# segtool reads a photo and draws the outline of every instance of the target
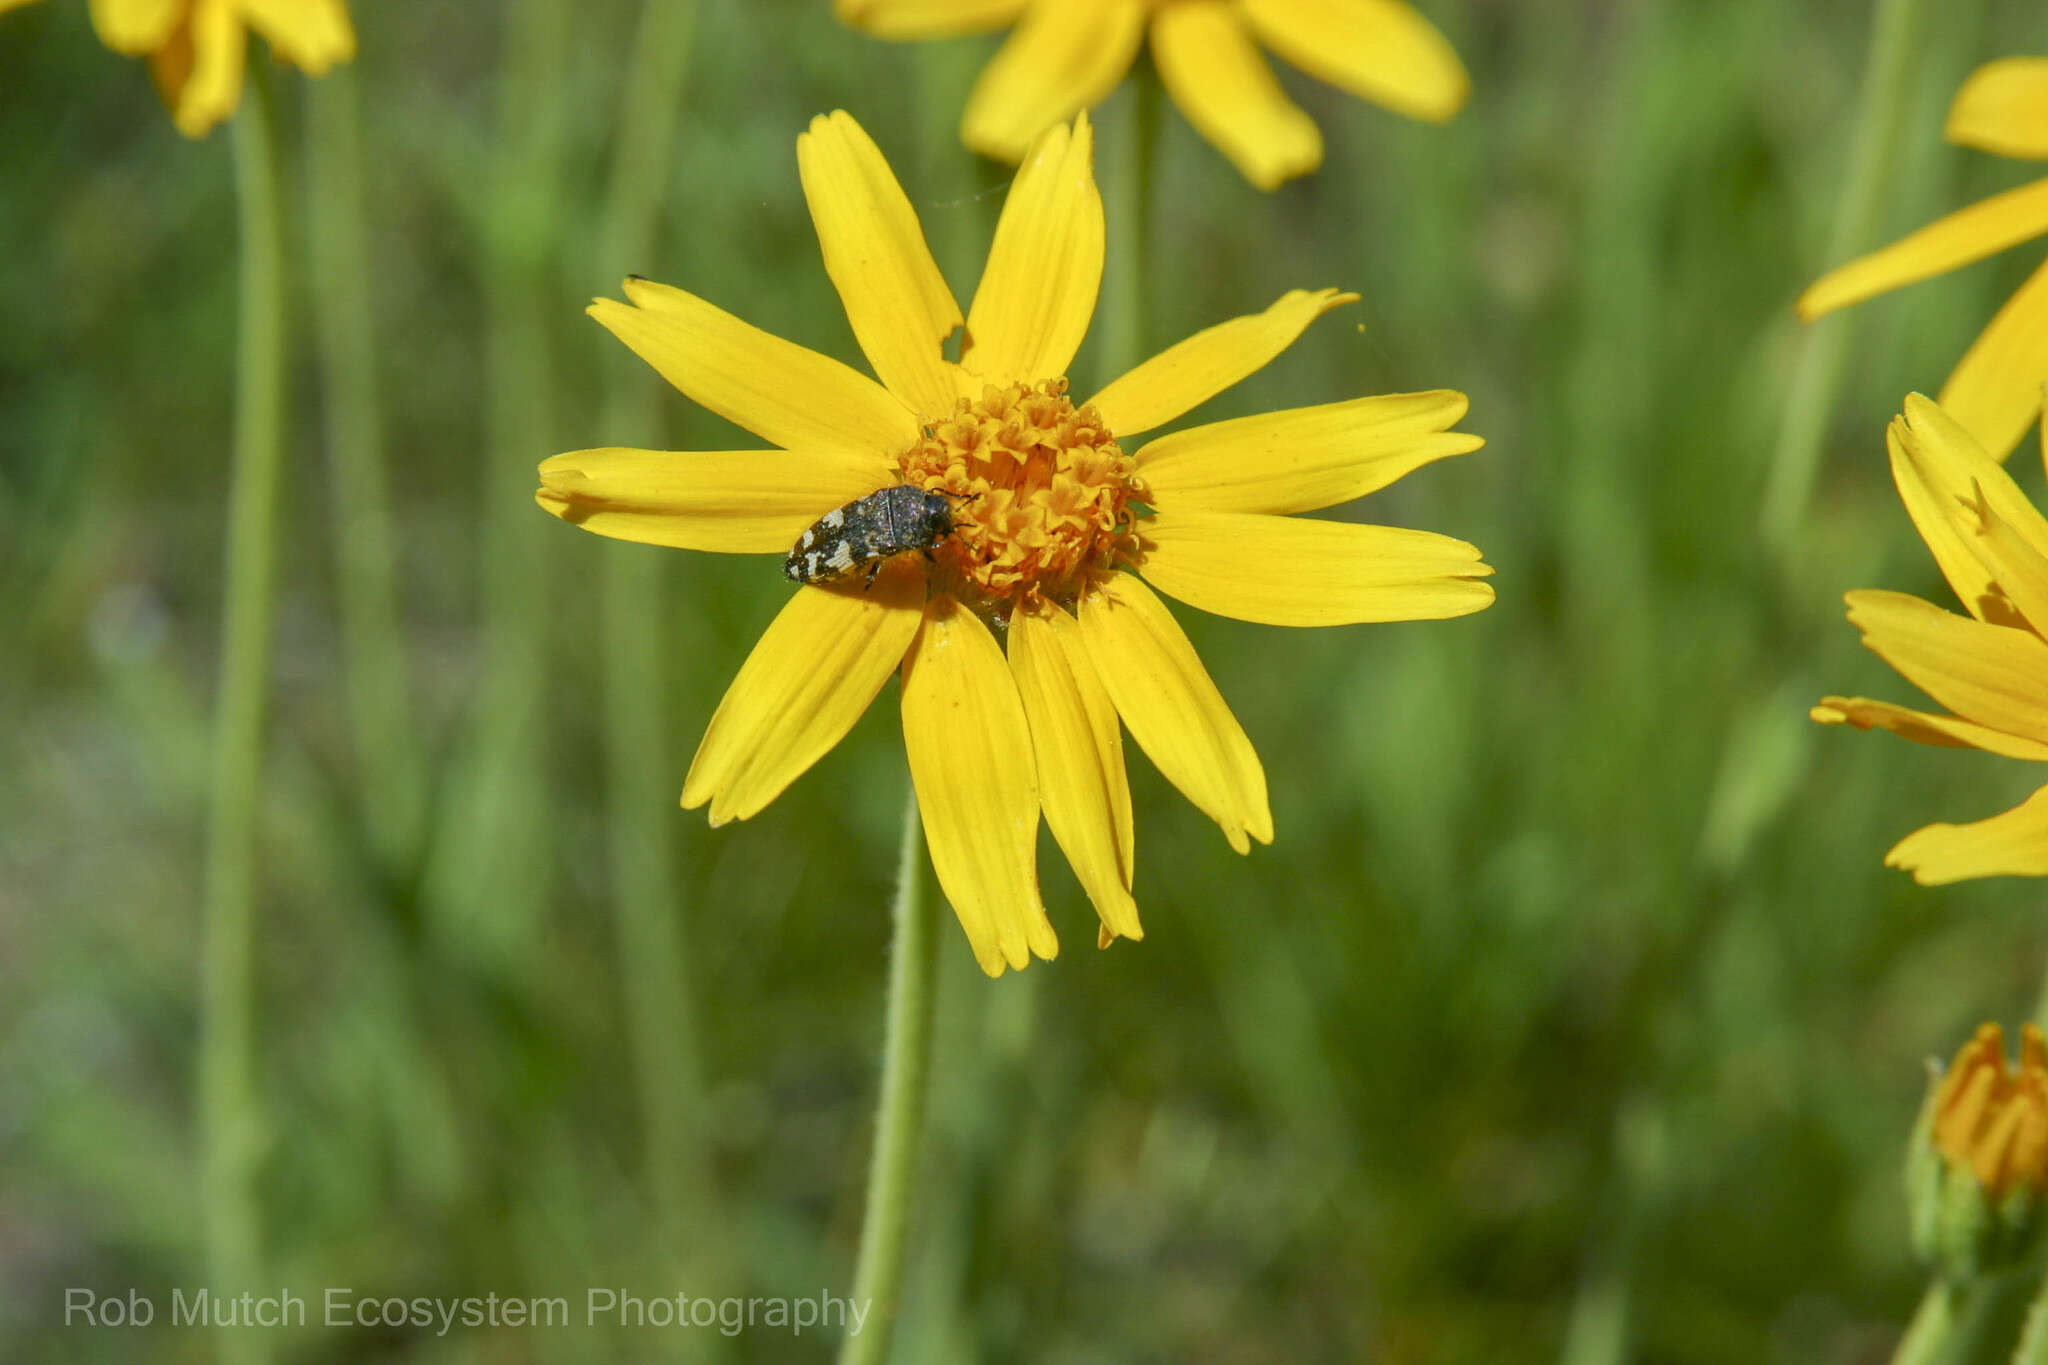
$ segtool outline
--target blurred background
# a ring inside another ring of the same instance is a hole
[[[1095,951],[1093,914],[1047,837],[1040,864],[1061,958],[990,982],[947,917],[931,1115],[900,1361],[1882,1361],[1924,1281],[1908,1252],[1897,1168],[1929,1057],[2034,1010],[2044,967],[2037,886],[2015,880],[1922,890],[1880,860],[1912,828],[2004,810],[2039,780],[2019,763],[1812,726],[1804,710],[1825,691],[1921,700],[1855,639],[1840,594],[1873,585],[1949,600],[1890,487],[1880,433],[1908,389],[1934,390],[2038,248],[1867,304],[1842,319],[1847,368],[1810,501],[1773,537],[1759,524],[1803,335],[1790,302],[1828,260],[1874,8],[1857,0],[1424,0],[1474,74],[1472,104],[1446,129],[1412,124],[1282,70],[1328,141],[1322,173],[1261,196],[1168,109],[1157,145],[1144,350],[1304,287],[1341,285],[1365,296],[1191,421],[1440,385],[1467,390],[1485,451],[1424,469],[1355,514],[1470,538],[1498,568],[1496,607],[1456,622],[1290,632],[1177,612],[1266,762],[1279,838],[1241,859],[1130,745],[1145,940]],[[276,1286],[372,1295],[847,1294],[870,1144],[904,764],[892,687],[841,747],[756,820],[715,831],[673,804],[704,721],[787,589],[772,563],[606,542],[530,505],[540,458],[597,444],[719,449],[736,434],[673,393],[580,310],[632,271],[684,286],[776,333],[860,364],[804,211],[792,140],[815,112],[851,109],[891,158],[964,300],[1010,174],[959,149],[951,130],[991,39],[894,46],[836,27],[824,0],[704,0],[677,91],[674,150],[655,171],[661,229],[626,260],[603,222],[640,7],[631,0],[361,0],[355,66],[318,84],[275,71],[294,268],[290,425],[259,907],[263,1242]],[[166,1295],[203,1284],[193,1131],[199,893],[233,380],[236,259],[231,137],[179,138],[137,64],[99,46],[80,0],[44,0],[0,19],[0,1047],[0,1360],[209,1360],[203,1331],[63,1331],[65,1286]],[[351,739],[336,563],[351,512],[330,468],[336,416],[314,343],[326,311],[301,268],[322,218],[319,99],[360,110],[367,264],[352,294],[372,321],[406,665],[398,771],[367,774]],[[1872,245],[2026,176],[2026,168],[1941,144],[1944,107],[1968,69],[2048,38],[2022,0],[1944,0],[1920,34]],[[278,1334],[282,1356],[306,1361],[822,1360],[830,1334],[319,1328]],[[625,859],[605,759],[621,715],[658,762],[653,841]],[[644,574],[661,609],[633,624],[647,688],[607,691],[607,574]],[[652,961],[621,919],[620,865],[666,891]],[[1128,84],[1099,114],[1104,181],[1130,141]],[[1079,391],[1107,376],[1099,336],[1075,364]],[[2040,462],[2023,446],[2014,470],[2040,496]]]

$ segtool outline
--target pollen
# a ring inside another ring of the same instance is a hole
[[[954,501],[954,532],[933,554],[939,585],[974,604],[983,614],[1002,617],[1021,603],[1042,599],[1071,605],[1091,574],[1137,552],[1135,525],[1144,492],[1133,465],[1093,406],[1076,407],[1066,395],[1067,381],[1062,378],[1030,384],[987,385],[978,399],[960,399],[953,414],[926,426],[923,437],[899,457],[903,481],[947,494]]]
[[[2024,1026],[2019,1064],[2008,1063],[2003,1034],[1996,1024],[1985,1024],[1959,1053],[1944,1079],[1937,1100],[1932,1134],[1934,1145],[1952,1165],[1969,1168],[1993,1199],[2019,1187],[2039,1192],[2048,1180],[2048,1047],[2038,1027]]]

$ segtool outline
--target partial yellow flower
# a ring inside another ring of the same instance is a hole
[[[1908,513],[1969,616],[1958,615],[1911,596],[1879,590],[1848,593],[1849,615],[1867,646],[1946,708],[1949,714],[1919,712],[1864,698],[1826,697],[1810,714],[1818,722],[1884,729],[1926,745],[1975,748],[2013,758],[2048,762],[2048,523],[1974,436],[1939,405],[1915,393],[1887,431],[1892,471]],[[1967,825],[1934,824],[1913,833],[1887,853],[1886,864],[1908,870],[1924,885],[1995,875],[2048,876],[2048,786],[2011,811]]]
[[[2003,1030],[1988,1022],[1959,1051],[1947,1071],[1934,1070],[1907,1154],[1906,1179],[1910,1230],[1917,1254],[1952,1284],[1965,1287],[2034,1258],[2043,1229],[2043,1197],[2048,1188],[2048,1042],[2036,1025],[2023,1025],[2018,1063],[2007,1059]]]
[[[91,0],[91,20],[107,47],[127,55],[147,57],[160,94],[178,129],[188,137],[201,137],[234,112],[240,100],[248,30],[252,29],[268,40],[276,54],[315,77],[354,56],[354,35],[344,0]],[[0,12],[19,6],[30,0],[0,0]]]
[[[1469,96],[1469,77],[1446,38],[1404,0],[833,0],[839,20],[882,38],[923,39],[983,32],[1015,24],[1015,30],[982,74],[962,118],[961,138],[973,150],[1014,164],[1046,128],[1104,100],[1127,73],[1145,37],[1164,85],[1187,119],[1255,185],[1268,191],[1321,165],[1322,139],[1314,121],[1287,97],[1258,48],[1261,44],[1313,76],[1403,115],[1432,122],[1449,121]]]
[[[1041,812],[1101,918],[1100,942],[1141,935],[1133,886],[1134,830],[1119,724],[1240,852],[1273,836],[1264,771],[1252,746],[1165,605],[1139,577],[1205,611],[1278,624],[1316,625],[1465,615],[1493,600],[1475,547],[1426,532],[1290,516],[1358,498],[1431,461],[1479,448],[1479,438],[1453,431],[1467,400],[1451,391],[1359,399],[1183,430],[1126,450],[1131,437],[1170,422],[1273,360],[1319,315],[1357,296],[1294,290],[1262,313],[1223,323],[1170,348],[1076,406],[1064,374],[1090,323],[1103,266],[1104,222],[1086,116],[1039,137],[1009,193],[978,291],[964,316],[933,260],[912,207],[876,145],[844,112],[818,118],[797,142],[801,177],[828,271],[879,383],[834,360],[764,333],[686,292],[635,277],[588,311],[686,395],[781,449],[694,453],[599,448],[559,455],[541,464],[540,506],[599,535],[700,550],[782,555],[823,515],[884,488],[907,485],[949,493],[955,528],[928,552],[887,558],[878,577],[800,586],[757,644],[714,714],[683,787],[684,808],[709,805],[712,824],[752,817],[839,741],[899,669],[905,745],[935,870],[981,965],[991,976],[1057,952],[1040,896],[1034,855]],[[957,363],[944,345],[964,325]]]
[[[2048,381],[2048,264],[2041,266],[2002,307],[1955,368],[1939,396],[1940,404],[1998,460],[2006,459],[2042,413],[2042,384]],[[2048,178],[1988,198],[1825,275],[1802,295],[1797,309],[1808,320],[1898,287],[1937,275],[2048,233]],[[1945,131],[1949,141],[2013,158],[2048,160],[2048,58],[2013,58],[1992,62],[1970,75],[1953,102]]]

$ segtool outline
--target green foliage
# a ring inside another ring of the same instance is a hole
[[[1880,433],[1908,389],[1932,390],[2039,248],[1864,305],[1814,507],[1788,560],[1769,558],[1755,529],[1797,331],[1790,300],[1817,272],[1846,151],[1868,11],[1844,0],[1574,5],[1427,0],[1473,69],[1474,103],[1447,129],[1412,125],[1284,72],[1330,144],[1321,174],[1261,197],[1170,112],[1159,138],[1148,347],[1322,284],[1365,295],[1197,419],[1408,388],[1465,388],[1486,450],[1423,470],[1358,513],[1472,539],[1498,568],[1498,605],[1463,622],[1291,632],[1179,613],[1266,762],[1279,838],[1243,860],[1131,750],[1145,940],[1095,952],[1093,914],[1047,839],[1041,864],[1062,958],[991,984],[947,925],[930,1135],[899,1360],[1844,1361],[1880,1356],[1919,1294],[1895,1163],[1930,1056],[2031,1007],[2043,966],[2034,885],[1919,889],[1879,860],[1911,828],[2003,810],[2030,786],[2022,765],[1808,726],[1802,710],[1825,690],[1911,696],[1840,618],[1844,589],[1941,590],[1886,476]],[[604,444],[720,448],[735,434],[670,392],[579,310],[630,270],[683,285],[777,333],[859,363],[809,234],[792,139],[814,112],[851,109],[894,161],[958,290],[969,290],[1008,175],[951,141],[961,90],[994,42],[887,46],[834,26],[824,0],[706,4],[653,259],[600,260],[601,208],[635,4],[585,0],[558,49],[500,68],[507,5],[357,4],[375,322],[415,724],[433,789],[422,846],[380,857],[342,695],[321,400],[301,292],[259,911],[266,1248],[279,1286],[407,1296],[847,1293],[870,1136],[896,823],[906,780],[891,690],[845,744],[758,819],[716,831],[671,811],[711,1172],[679,1229],[652,1219],[606,861],[600,558],[658,560],[673,786],[724,686],[787,589],[774,565],[603,542],[530,511],[544,700],[531,715],[485,715],[487,503],[555,450]],[[232,388],[235,263],[228,136],[187,144],[157,109],[143,69],[99,47],[76,0],[46,0],[0,17],[0,871],[0,1359],[206,1360],[204,1332],[64,1330],[63,1288],[199,1287],[193,1134],[197,895]],[[1939,142],[1941,108],[1970,66],[2042,42],[2031,6],[1936,6],[1885,218],[1892,234],[2024,171]],[[282,1335],[289,1360],[824,1359],[825,1334],[323,1329]],[[496,782],[467,757],[490,725],[522,726],[535,780]],[[549,433],[528,439],[488,394],[487,375],[538,374]],[[659,389],[656,429],[608,430],[602,393],[624,381]],[[303,132],[297,76],[279,82],[287,147]],[[1101,111],[1103,158],[1120,145],[1128,88]],[[505,139],[557,148],[521,163]]]

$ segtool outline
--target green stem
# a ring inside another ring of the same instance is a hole
[[[562,99],[562,75],[579,11],[556,0],[520,0],[506,8],[490,191],[477,230],[482,243],[482,283],[486,306],[485,368],[486,454],[482,475],[480,673],[452,819],[436,839],[427,895],[468,950],[498,961],[509,971],[524,970],[541,927],[555,871],[547,796],[553,710],[546,705],[548,631],[561,527],[533,506],[537,463],[555,450],[551,340],[558,297],[551,278],[560,247],[561,165],[569,100]]]
[[[1930,1283],[1894,1354],[1892,1365],[1930,1365],[1944,1358],[1953,1339],[1964,1297],[1945,1277],[1936,1276]]]
[[[1132,72],[1130,105],[1108,179],[1109,196],[1106,261],[1106,327],[1101,379],[1110,380],[1128,371],[1147,358],[1145,328],[1147,299],[1146,272],[1149,256],[1154,178],[1153,169],[1161,104],[1161,89],[1156,73],[1143,62]]]
[[[1879,228],[1892,167],[1896,164],[1905,112],[1910,96],[1926,0],[1878,0],[1849,164],[1843,183],[1827,250],[1829,264],[1839,264],[1869,245]],[[1762,511],[1762,528],[1766,543],[1781,557],[1796,543],[1812,496],[1826,433],[1835,408],[1846,363],[1850,334],[1848,318],[1829,316],[1811,324],[1800,341]]]
[[[616,158],[607,191],[602,267],[622,273],[649,264],[639,258],[652,254],[683,100],[683,79],[692,49],[698,10],[697,0],[644,0],[633,44],[634,60],[628,73],[619,114]],[[647,394],[648,386],[636,386],[633,392]]]
[[[611,878],[617,908],[619,964],[635,1065],[648,1176],[663,1236],[678,1244],[688,1228],[702,1230],[712,1187],[699,1114],[704,1084],[687,975],[682,896],[673,859],[675,779],[661,625],[666,620],[659,550],[619,545],[603,556],[603,652]],[[645,0],[618,120],[617,151],[608,193],[601,268],[610,277],[650,269],[698,7],[693,0]],[[652,432],[660,420],[649,376],[639,367],[614,366],[606,408],[606,430],[619,437]]]
[[[2017,1347],[2012,1358],[2013,1365],[2048,1365],[2048,1280],[2044,1280],[2028,1307]]]
[[[309,265],[329,449],[330,494],[348,702],[365,819],[373,847],[387,869],[407,866],[416,851],[423,814],[425,775],[410,717],[405,653],[396,584],[397,550],[383,460],[381,411],[374,350],[358,92],[354,72],[345,68],[309,85],[307,137]]]
[[[284,332],[283,246],[268,75],[255,63],[233,131],[239,208],[240,286],[238,361],[219,682],[202,912],[204,942],[198,1078],[204,1239],[209,1283],[218,1292],[234,1295],[259,1284],[261,1249],[255,1177],[261,1139],[253,1063],[255,842],[273,612],[277,506],[284,400]],[[219,1338],[223,1358],[244,1365],[267,1358],[266,1338],[258,1332],[228,1329]]]
[[[936,959],[937,900],[924,894],[922,829],[914,792],[906,803],[893,922],[894,928],[884,1060],[875,1142],[852,1296],[868,1315],[861,1331],[844,1339],[839,1365],[877,1365],[888,1357],[901,1287],[908,1211],[925,1119]]]

